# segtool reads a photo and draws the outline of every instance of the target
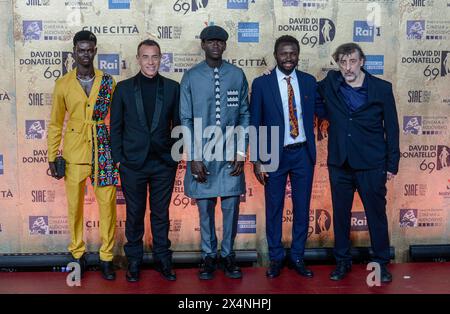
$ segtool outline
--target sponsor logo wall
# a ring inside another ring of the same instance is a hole
[[[336,65],[330,56],[340,43],[355,41],[361,45],[367,56],[364,67],[371,74],[387,80],[393,84],[399,120],[401,157],[400,170],[394,181],[388,182],[387,208],[391,234],[391,245],[396,247],[396,261],[406,261],[409,244],[434,243],[448,243],[450,239],[450,144],[449,140],[450,92],[448,87],[450,74],[450,30],[448,1],[372,0],[169,0],[165,1],[109,0],[63,1],[49,0],[0,1],[1,28],[0,37],[0,65],[5,75],[0,76],[0,121],[4,134],[0,143],[0,235],[8,244],[0,247],[0,253],[65,251],[69,237],[67,224],[66,201],[63,181],[53,180],[49,175],[46,144],[54,81],[76,68],[72,47],[72,36],[82,28],[94,32],[98,40],[98,53],[94,62],[95,66],[112,75],[118,81],[134,76],[139,68],[135,60],[137,43],[146,38],[156,39],[162,47],[161,74],[180,82],[183,73],[205,57],[200,47],[199,33],[207,25],[221,25],[230,33],[224,59],[244,70],[249,84],[267,68],[274,67],[273,46],[278,35],[291,34],[300,41],[299,69],[310,73],[320,80]],[[308,247],[333,247],[333,210],[326,163],[328,135],[328,121],[316,120],[317,160],[309,216]],[[235,249],[256,249],[267,259],[263,188],[254,178],[251,164],[245,166],[247,191],[242,197]],[[173,250],[199,250],[200,234],[196,202],[184,195],[183,184],[185,164],[180,162],[170,205],[170,235]],[[98,250],[100,245],[97,202],[89,180],[85,192],[85,227],[89,250]],[[370,246],[366,215],[360,199],[356,195],[351,220],[352,241],[355,246]],[[117,243],[114,254],[123,255],[125,215],[125,199],[120,185],[117,194]],[[285,209],[283,216],[283,242],[288,248],[291,240],[292,210],[291,185],[286,188]],[[222,236],[222,215],[218,206],[216,227],[219,242]],[[144,239],[147,251],[151,250],[151,235],[147,232]],[[146,230],[150,229],[147,211]]]

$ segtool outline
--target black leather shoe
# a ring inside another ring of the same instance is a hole
[[[172,264],[171,261],[161,261],[156,263],[156,270],[161,273],[162,276],[167,280],[171,281],[175,281],[176,279],[176,275],[172,268]]]
[[[272,261],[271,260],[270,265],[266,272],[266,276],[271,279],[279,276],[283,267],[283,263],[280,261]]]
[[[242,273],[240,267],[237,266],[235,260],[235,256],[230,254],[226,257],[220,257],[220,266],[223,270],[225,274],[228,278],[237,279],[242,278]]]
[[[310,269],[306,268],[305,264],[303,260],[296,260],[295,262],[291,260],[289,260],[288,267],[289,269],[293,269],[300,275],[308,278],[312,278],[313,277],[313,273]]]
[[[140,263],[136,261],[130,261],[128,267],[126,274],[126,280],[129,282],[135,282],[139,281],[140,277]]]
[[[203,260],[200,266],[199,274],[199,278],[202,280],[209,280],[213,278],[214,271],[216,270],[216,259],[209,256],[206,256]]]
[[[343,279],[346,275],[347,273],[351,271],[351,263],[345,262],[338,262],[336,268],[330,275],[330,279],[333,280],[337,281]]]
[[[381,271],[381,277],[380,279],[382,283],[390,283],[392,280],[392,275],[388,270],[386,265],[381,265],[380,269]]]
[[[80,266],[80,277],[83,277],[85,272],[87,268],[86,254],[85,253],[78,259],[74,259],[74,262],[78,263]]]
[[[104,279],[109,280],[115,280],[116,278],[116,274],[114,270],[114,266],[112,261],[100,261],[100,265],[102,276]]]

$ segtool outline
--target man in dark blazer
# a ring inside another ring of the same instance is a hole
[[[314,77],[306,73],[296,70],[299,57],[299,45],[298,40],[291,36],[285,35],[276,40],[274,54],[277,66],[270,74],[256,78],[252,85],[251,103],[250,107],[251,117],[251,125],[257,128],[258,143],[250,142],[252,152],[257,151],[257,159],[254,163],[254,173],[259,182],[264,185],[265,191],[266,221],[266,233],[269,251],[270,265],[266,273],[267,277],[272,278],[279,276],[284,263],[285,251],[282,242],[282,220],[287,180],[289,175],[292,189],[293,214],[292,241],[288,265],[296,270],[298,274],[307,277],[313,277],[313,272],[306,268],[303,259],[309,224],[309,214],[314,165],[316,160],[316,151],[314,137],[314,112],[321,108],[316,108],[316,93],[317,85]],[[264,160],[258,150],[264,140],[259,128],[263,126],[269,128],[274,127],[279,129],[278,137],[272,138],[269,133],[267,139],[268,155],[274,157],[269,160]],[[278,162],[278,167],[273,172],[267,168],[269,163],[274,167]],[[271,151],[271,147],[276,147],[276,151]]]
[[[122,187],[126,203],[126,228],[125,233],[127,240],[124,249],[129,263],[126,277],[129,282],[139,281],[139,270],[143,257],[144,218],[146,207],[147,189],[150,193],[150,215],[153,244],[152,250],[156,268],[168,280],[175,280],[176,276],[172,269],[172,253],[170,249],[171,242],[168,237],[169,229],[169,207],[178,163],[171,158],[171,148],[176,139],[171,139],[171,130],[180,124],[179,113],[179,83],[164,77],[158,73],[161,57],[161,52],[158,43],[152,40],[145,40],[138,45],[137,60],[140,66],[140,72],[134,77],[120,82],[116,88],[116,93],[113,98],[111,113],[111,130],[112,152],[113,158],[120,172]]]
[[[386,180],[391,178],[397,173],[400,156],[399,149],[399,125],[391,83],[375,77],[363,69],[365,56],[361,48],[354,42],[338,46],[333,56],[339,67],[339,71],[329,71],[326,78],[319,83],[319,92],[323,99],[329,122],[328,137],[328,164],[332,196],[335,245],[334,252],[338,267],[330,275],[331,280],[340,280],[351,270],[350,233],[351,210],[355,191],[357,190],[362,200],[367,218],[374,255],[372,259],[380,264],[382,282],[389,282],[393,279],[386,266],[390,259],[388,227],[386,213]]]

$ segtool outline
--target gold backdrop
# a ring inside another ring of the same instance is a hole
[[[301,45],[299,68],[321,79],[329,69],[336,67],[329,56],[340,43],[358,41],[367,55],[366,68],[372,73],[392,82],[394,86],[401,131],[400,140],[401,156],[399,175],[388,184],[388,214],[390,225],[391,245],[396,247],[396,261],[406,261],[409,244],[450,243],[450,148],[449,134],[450,98],[450,0],[378,0],[166,0],[162,1],[110,0],[34,0],[0,1],[0,69],[0,119],[2,130],[0,145],[0,253],[64,252],[69,241],[64,184],[49,177],[46,155],[46,133],[51,107],[51,97],[55,80],[73,67],[72,36],[81,29],[92,30],[98,37],[98,52],[95,65],[113,75],[119,81],[134,75],[138,70],[135,58],[137,43],[146,38],[156,39],[162,47],[163,58],[160,70],[163,75],[179,81],[184,71],[203,59],[198,35],[206,25],[216,24],[225,28],[230,36],[224,56],[228,61],[243,68],[251,85],[252,80],[274,64],[272,52],[275,39],[282,34],[291,34],[299,40]],[[316,121],[316,133],[318,152],[310,214],[308,247],[333,247],[332,208],[326,163],[327,123]],[[267,259],[263,189],[254,178],[251,165],[246,164],[247,192],[242,198],[236,249],[257,249],[263,262]],[[171,225],[170,236],[175,251],[198,251],[200,237],[197,207],[183,193],[184,164],[180,164],[170,209]],[[99,247],[98,213],[92,187],[88,185],[85,196],[85,235],[89,250],[94,251]],[[366,218],[360,200],[356,196],[352,217],[352,239],[355,246],[369,246]],[[119,186],[116,255],[123,255],[125,216],[124,200]],[[292,219],[290,190],[288,186],[283,227],[283,242],[289,246]],[[145,243],[151,251],[151,237],[147,212]],[[217,213],[217,233],[221,239],[221,209]]]

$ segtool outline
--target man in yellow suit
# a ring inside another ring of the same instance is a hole
[[[97,40],[94,34],[88,31],[79,31],[73,38],[73,53],[76,63],[75,69],[69,72],[56,81],[54,90],[51,117],[48,132],[48,154],[49,166],[52,176],[59,180],[63,177],[58,173],[55,161],[63,133],[63,126],[66,112],[69,114],[63,140],[63,157],[66,161],[65,172],[65,183],[68,206],[68,221],[71,238],[71,242],[68,248],[76,262],[80,264],[82,274],[86,267],[85,252],[86,248],[83,239],[83,216],[84,194],[86,180],[89,176],[93,186],[100,212],[100,231],[102,243],[100,250],[100,262],[103,279],[115,280],[115,274],[112,262],[115,232],[116,216],[116,185],[118,181],[118,171],[115,167],[111,157],[110,137],[104,121],[108,114],[115,85],[114,79],[108,74],[94,68],[93,63],[97,51],[96,44]]]

